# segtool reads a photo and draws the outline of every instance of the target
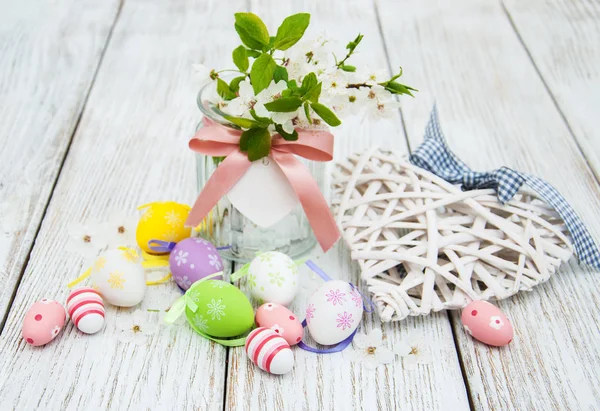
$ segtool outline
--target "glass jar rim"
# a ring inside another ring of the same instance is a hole
[[[241,129],[232,123],[228,120],[223,117],[211,107],[208,99],[203,99],[211,90],[212,87],[215,87],[215,83],[211,81],[202,86],[200,90],[197,95],[196,102],[199,109],[203,115],[213,121],[225,126],[236,129]]]

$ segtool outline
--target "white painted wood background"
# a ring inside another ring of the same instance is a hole
[[[506,165],[545,177],[571,201],[596,238],[600,238],[600,134],[596,125],[600,104],[600,2],[577,0],[457,0],[450,2],[439,0],[171,0],[53,0],[0,1],[0,271],[0,410],[60,409],[343,410],[407,409],[426,410],[496,409],[577,410],[600,409],[600,290],[599,273],[572,262],[543,286],[498,303],[516,327],[516,339],[506,348],[489,348],[463,334],[458,312],[442,313],[382,325],[374,315],[364,315],[363,331],[382,326],[389,347],[413,333],[425,336],[435,361],[410,372],[399,361],[372,372],[340,355],[318,356],[295,349],[296,368],[284,377],[272,377],[249,365],[242,348],[227,349],[201,339],[187,327],[164,329],[141,348],[117,341],[114,321],[132,310],[110,308],[104,333],[82,337],[70,323],[56,340],[44,348],[33,349],[20,339],[20,324],[29,304],[43,297],[66,299],[66,282],[83,270],[83,260],[63,251],[69,222],[106,218],[112,209],[132,210],[144,202],[169,199],[190,203],[195,197],[194,157],[185,146],[200,116],[194,101],[197,88],[190,65],[199,61],[219,68],[229,63],[231,50],[239,43],[233,30],[233,12],[247,10],[259,14],[273,30],[286,15],[303,10],[312,13],[311,36],[323,32],[344,41],[360,31],[366,36],[356,63],[391,69],[403,65],[407,82],[420,88],[417,99],[403,99],[401,113],[390,122],[369,126],[350,120],[336,134],[336,158],[374,144],[406,151],[418,145],[433,101],[438,101],[442,123],[451,147],[476,170]],[[359,273],[343,243],[326,255],[315,251],[313,256],[331,275],[357,282]],[[292,308],[300,313],[313,285],[304,269],[305,287]],[[173,294],[167,285],[156,289],[141,308],[153,308],[153,301]]]

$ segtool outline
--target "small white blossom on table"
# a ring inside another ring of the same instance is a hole
[[[137,345],[143,345],[147,342],[147,337],[156,333],[159,329],[158,324],[149,321],[146,313],[140,310],[136,310],[133,314],[122,313],[116,320],[116,328],[121,331],[118,335],[119,341],[126,343],[132,342]]]
[[[395,355],[393,351],[383,345],[381,329],[374,329],[367,335],[361,333],[357,333],[353,341],[353,348],[345,354],[350,360],[361,363],[368,369],[376,369],[379,365],[391,363],[394,359]]]
[[[109,247],[126,246],[136,246],[136,229],[138,220],[135,218],[118,211],[114,211],[109,215],[109,219],[101,225],[101,235]]]
[[[95,258],[98,254],[98,252],[107,246],[106,238],[103,231],[102,225],[95,221],[91,220],[84,224],[71,223],[67,228],[68,238],[65,249],[70,252],[74,252],[87,258]]]
[[[396,348],[396,353],[403,357],[403,364],[406,369],[417,369],[419,364],[425,365],[432,362],[432,357],[428,348],[422,336],[411,336],[401,342]]]

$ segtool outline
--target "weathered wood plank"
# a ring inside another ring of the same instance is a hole
[[[278,377],[266,374],[251,364],[242,348],[230,349],[227,383],[226,410],[278,409],[282,410],[411,409],[468,409],[468,402],[449,322],[445,312],[425,318],[412,318],[402,323],[384,324],[373,314],[364,314],[361,330],[365,332],[377,327],[383,329],[386,345],[391,348],[410,335],[422,335],[431,347],[434,362],[413,371],[404,369],[399,356],[394,363],[372,371],[357,363],[350,362],[343,354],[318,355],[294,348],[296,366],[290,374]],[[251,10],[261,16],[273,31],[286,15],[301,11],[311,12],[312,22],[306,37],[316,36],[323,30],[327,30],[328,36],[339,40],[342,52],[346,42],[354,38],[358,32],[366,34],[355,62],[359,65],[368,65],[372,68],[387,68],[387,62],[380,36],[374,8],[363,1],[354,0],[341,3],[334,1],[306,2],[290,1],[257,1],[251,3]],[[336,133],[336,158],[340,159],[354,152],[375,144],[408,152],[399,117],[387,122],[361,125],[360,119],[348,120]],[[359,284],[358,266],[350,261],[346,245],[341,243],[325,255],[318,250],[313,251],[311,258],[334,278],[344,279]],[[306,306],[306,301],[321,281],[311,281],[310,269],[303,267],[300,272],[307,287],[303,288],[290,308],[302,318]]]
[[[119,7],[117,0],[99,2],[65,0],[50,2],[26,0],[18,2],[0,1],[0,116],[0,250],[0,330],[32,245],[85,101]]]
[[[129,315],[131,309],[108,308],[106,329],[93,336],[80,335],[70,322],[61,335],[49,345],[36,349],[25,344],[20,335],[21,321],[30,304],[44,296],[64,301],[67,295],[66,282],[82,271],[82,259],[63,251],[67,223],[94,217],[104,220],[111,209],[134,210],[137,205],[151,201],[163,200],[192,201],[196,193],[194,156],[187,148],[187,142],[201,115],[194,105],[196,90],[192,64],[204,60],[220,63],[226,56],[223,50],[231,50],[235,44],[228,28],[234,23],[231,8],[242,7],[238,2],[198,1],[154,2],[130,0],[125,3],[47,212],[0,341],[1,360],[0,395],[3,408],[14,409],[125,409],[222,409],[226,349],[198,336],[187,326],[164,329],[140,347],[118,341],[115,325],[117,318]],[[141,308],[156,308],[154,301],[174,287],[153,288]],[[149,321],[158,321],[158,314],[149,313]]]
[[[564,116],[584,155],[594,171],[596,178],[600,180],[600,131],[597,126],[596,116],[600,109],[600,26],[597,22],[600,18],[600,3],[596,1],[537,0],[522,2],[506,0],[504,6],[515,26],[517,32],[531,56],[559,109]]]
[[[434,100],[438,102],[443,128],[453,150],[473,167],[482,170],[505,165],[542,176],[557,187],[586,221],[596,238],[600,238],[600,224],[597,217],[600,201],[600,189],[515,33],[499,2],[456,1],[451,3],[440,1],[408,1],[400,3],[390,0],[378,3],[384,33],[394,64],[404,63],[407,80],[422,87],[419,98],[403,107],[411,147],[415,147],[422,141],[422,134]],[[590,409],[599,407],[600,335],[598,331],[597,307],[600,288],[595,271],[572,264],[562,267],[561,272],[544,285],[499,303],[516,328],[516,339],[506,349],[491,348],[474,341],[461,330],[459,312],[452,313],[454,331],[457,337],[473,403],[476,409]]]

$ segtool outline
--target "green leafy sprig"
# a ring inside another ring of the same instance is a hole
[[[229,101],[238,97],[240,83],[248,79],[256,96],[273,82],[285,81],[287,88],[281,92],[281,96],[264,105],[269,112],[278,113],[290,113],[302,108],[310,124],[317,120],[312,117],[312,113],[316,114],[323,122],[332,127],[340,126],[341,122],[332,110],[319,102],[323,86],[314,72],[305,74],[300,85],[295,79],[289,79],[286,67],[287,62],[283,59],[277,59],[283,63],[279,65],[273,55],[278,51],[284,51],[295,45],[303,36],[310,23],[310,13],[299,13],[287,17],[278,28],[275,36],[271,36],[264,22],[254,13],[235,13],[235,28],[242,43],[232,51],[232,60],[238,70],[211,71],[210,77],[217,82],[217,91],[222,100]],[[271,148],[271,138],[269,127],[273,126],[276,132],[286,140],[293,141],[299,139],[296,129],[291,133],[285,131],[283,125],[276,123],[270,118],[258,116],[252,108],[250,112],[252,119],[232,116],[219,111],[222,116],[243,131],[240,140],[240,149],[247,154],[250,161],[254,161],[269,155]],[[357,67],[347,64],[364,37],[360,33],[355,39],[346,45],[347,52],[342,60],[336,62],[336,67],[347,72],[355,72]],[[415,89],[395,81],[402,75],[401,71],[389,80],[379,84],[393,94],[411,94]],[[219,72],[232,71],[240,73],[228,82],[219,77]],[[348,88],[370,87],[369,84],[347,84]]]

